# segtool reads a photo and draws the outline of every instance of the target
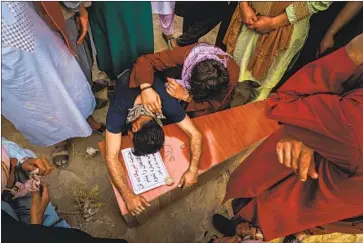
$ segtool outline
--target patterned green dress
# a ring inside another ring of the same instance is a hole
[[[146,54],[154,53],[153,25],[151,3],[149,2],[136,2],[132,1],[122,2],[98,1],[94,1],[89,9],[89,19],[96,48],[97,54],[97,60],[100,70],[104,71],[112,79],[116,79],[116,77],[126,69],[131,69],[139,56]]]

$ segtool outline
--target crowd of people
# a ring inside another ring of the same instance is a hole
[[[203,136],[193,122],[192,118],[267,99],[266,116],[281,123],[281,127],[261,144],[234,172],[229,179],[225,200],[232,199],[233,217],[229,219],[217,214],[213,216],[213,226],[225,236],[210,241],[217,243],[252,241],[262,242],[285,236],[284,243],[301,243],[308,235],[325,234],[333,232],[363,233],[363,198],[359,190],[363,183],[363,115],[363,2],[332,2],[326,1],[286,2],[194,2],[109,2],[105,1],[85,2],[45,2],[2,2],[2,113],[33,145],[52,146],[52,167],[46,158],[37,158],[33,152],[22,148],[15,143],[2,138],[2,213],[5,236],[15,242],[32,238],[39,242],[48,242],[50,234],[54,242],[77,238],[79,242],[127,241],[94,238],[83,232],[72,228],[60,218],[51,203],[47,187],[41,178],[51,173],[54,167],[66,169],[70,161],[69,150],[72,138],[89,136],[93,133],[105,136],[106,146],[105,160],[112,182],[120,193],[131,215],[141,214],[151,204],[141,195],[135,195],[127,182],[127,176],[119,161],[122,135],[130,134],[133,144],[133,153],[138,156],[157,152],[163,147],[165,139],[163,125],[174,123],[190,138],[190,165],[178,183],[179,187],[187,187],[197,183],[199,163],[204,145]],[[164,40],[168,49],[154,53],[154,34],[152,14],[158,14]],[[220,24],[215,44],[199,42],[198,40],[214,28]],[[106,125],[93,119],[93,110],[107,107]],[[183,30],[180,36],[174,37],[175,14],[183,17]],[[108,100],[95,97],[96,92],[107,88]],[[100,78],[94,73],[103,73],[105,78]],[[25,234],[16,234],[20,227]]]

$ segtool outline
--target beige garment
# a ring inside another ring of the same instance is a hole
[[[76,12],[73,11],[67,8],[62,4],[61,3],[61,7],[64,18],[66,20],[74,16]],[[90,1],[85,1],[83,2],[82,2],[84,6],[85,7],[87,8],[91,6],[92,4],[92,2]]]

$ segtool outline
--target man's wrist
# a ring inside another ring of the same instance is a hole
[[[145,87],[149,87],[152,86],[148,83],[144,83],[140,84],[140,89],[147,88]]]
[[[272,20],[272,25],[273,29],[275,29],[279,28],[279,19],[277,17],[273,17]]]
[[[332,30],[329,29],[325,34],[325,36],[332,36],[330,37],[334,38],[336,34],[336,31]]]
[[[34,216],[36,215],[31,215],[30,225],[31,224],[42,224],[42,217]]]
[[[187,91],[184,99],[185,102],[190,103],[192,99],[192,97],[190,93],[188,92]]]
[[[128,188],[128,189],[126,192],[122,193],[121,193],[123,197],[124,200],[127,201],[134,196],[136,195]]]

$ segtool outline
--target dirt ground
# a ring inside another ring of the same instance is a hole
[[[201,183],[187,191],[183,197],[156,214],[139,227],[135,228],[128,228],[121,217],[107,174],[105,165],[100,155],[93,158],[85,158],[85,151],[87,147],[97,148],[97,142],[102,141],[104,137],[97,135],[93,135],[87,138],[77,138],[72,140],[72,148],[69,167],[65,170],[56,170],[46,179],[50,186],[52,202],[57,205],[61,214],[73,227],[82,229],[94,236],[113,238],[125,238],[131,243],[198,243],[206,243],[216,232],[211,224],[211,216],[216,212],[228,215],[230,211],[229,204],[221,205],[225,190],[225,186],[231,172],[253,148],[238,155],[211,171],[213,179],[208,180],[201,178]],[[76,204],[72,196],[73,192],[85,192],[98,186],[100,191],[98,201],[102,206],[98,213],[88,221],[83,220],[77,212]],[[50,160],[51,148],[38,147],[30,144],[14,127],[9,121],[2,117],[2,136],[17,143],[25,148],[31,149],[39,156],[45,156]],[[345,243],[363,242],[363,235],[332,234],[321,237],[310,237],[304,242],[308,243],[317,242]],[[165,49],[166,45],[161,36],[161,31],[158,18],[155,14],[154,24],[155,52]],[[218,28],[217,27],[200,40],[214,43]],[[95,119],[105,122],[107,107],[94,112]],[[181,32],[182,23],[181,18],[176,17],[175,36],[178,36]],[[97,95],[105,98],[105,91]],[[281,239],[272,242],[279,243]]]

